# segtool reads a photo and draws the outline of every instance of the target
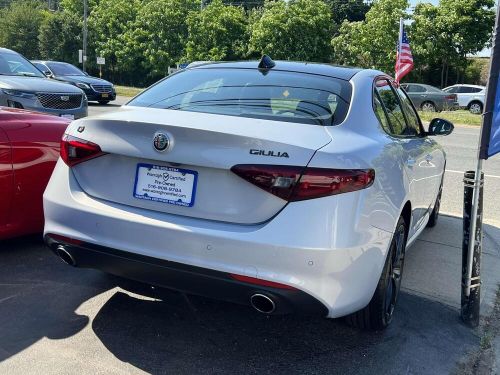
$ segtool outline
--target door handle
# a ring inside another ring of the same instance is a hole
[[[421,94],[420,96],[424,98],[428,96],[426,95]]]
[[[407,159],[406,163],[408,167],[412,168],[413,167],[414,167],[416,163],[415,159],[409,158],[411,159]]]

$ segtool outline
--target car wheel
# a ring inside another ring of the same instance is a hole
[[[347,323],[354,327],[366,330],[379,330],[384,329],[391,323],[398,298],[400,290],[404,266],[404,261],[407,237],[407,225],[403,217],[400,217],[390,247],[382,273],[378,282],[377,287],[371,300],[365,308],[346,317]]]
[[[99,101],[99,104],[104,105],[108,104],[110,102],[108,101]]]
[[[434,208],[430,216],[427,226],[428,227],[432,228],[436,225],[438,220],[440,207],[441,201],[443,184],[441,183],[438,195],[435,203]]]
[[[481,114],[483,111],[483,107],[481,103],[479,102],[473,102],[471,103],[470,103],[468,108],[470,112],[470,113],[475,114]]]
[[[421,106],[421,110],[427,112],[436,112],[436,107],[434,103],[430,102],[423,102]]]

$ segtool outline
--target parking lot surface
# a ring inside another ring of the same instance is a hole
[[[473,168],[478,128],[458,128],[450,137],[440,139],[448,152],[448,161],[442,210],[450,214],[442,216],[436,228],[427,231],[408,252],[403,289],[393,324],[383,333],[366,333],[347,327],[343,321],[293,315],[268,317],[257,313],[247,307],[164,291],[148,293],[149,297],[129,291],[132,284],[123,285],[122,281],[93,270],[75,269],[64,264],[45,248],[38,236],[1,243],[0,253],[0,373],[5,374],[137,374],[144,373],[167,374],[255,374],[333,374],[444,374],[454,371],[469,351],[479,348],[481,334],[461,324],[458,312],[460,296],[462,170]],[[497,271],[500,264],[500,211],[498,206],[500,189],[500,162],[499,158],[486,162],[485,213],[485,238],[483,262],[483,311],[486,315],[491,309],[500,276]],[[112,106],[91,105],[89,113],[113,110]]]

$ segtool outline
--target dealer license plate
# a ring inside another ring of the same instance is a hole
[[[139,163],[137,166],[135,182],[133,195],[135,198],[177,205],[189,207],[192,207],[194,203],[198,173],[196,171],[149,164],[143,163]]]

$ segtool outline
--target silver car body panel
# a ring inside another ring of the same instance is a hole
[[[425,226],[436,199],[444,171],[445,154],[435,141],[427,137],[403,138],[391,137],[383,131],[373,110],[372,96],[374,79],[384,73],[371,70],[357,72],[350,80],[353,88],[350,108],[344,122],[337,126],[316,126],[200,113],[129,107],[115,113],[73,122],[67,130],[69,134],[98,144],[109,154],[70,168],[60,160],[44,194],[45,234],[56,234],[137,254],[225,272],[249,276],[293,286],[316,298],[328,307],[328,317],[338,317],[361,309],[370,301],[380,276],[397,222],[406,204],[411,204],[409,243],[413,242]],[[375,184],[363,190],[320,198],[287,203],[264,191],[254,191],[252,184],[236,180],[228,170],[233,165],[242,163],[288,165],[307,165],[311,167],[350,169],[375,169]],[[159,204],[154,207],[137,202],[131,203],[135,165],[144,159],[163,165],[179,162],[179,167],[200,170],[198,185],[204,201],[191,212]],[[162,154],[154,150],[151,140],[158,129],[168,130],[176,141],[172,151]],[[252,155],[248,152],[253,147],[278,151],[284,148],[289,152],[290,158],[263,157]]]

